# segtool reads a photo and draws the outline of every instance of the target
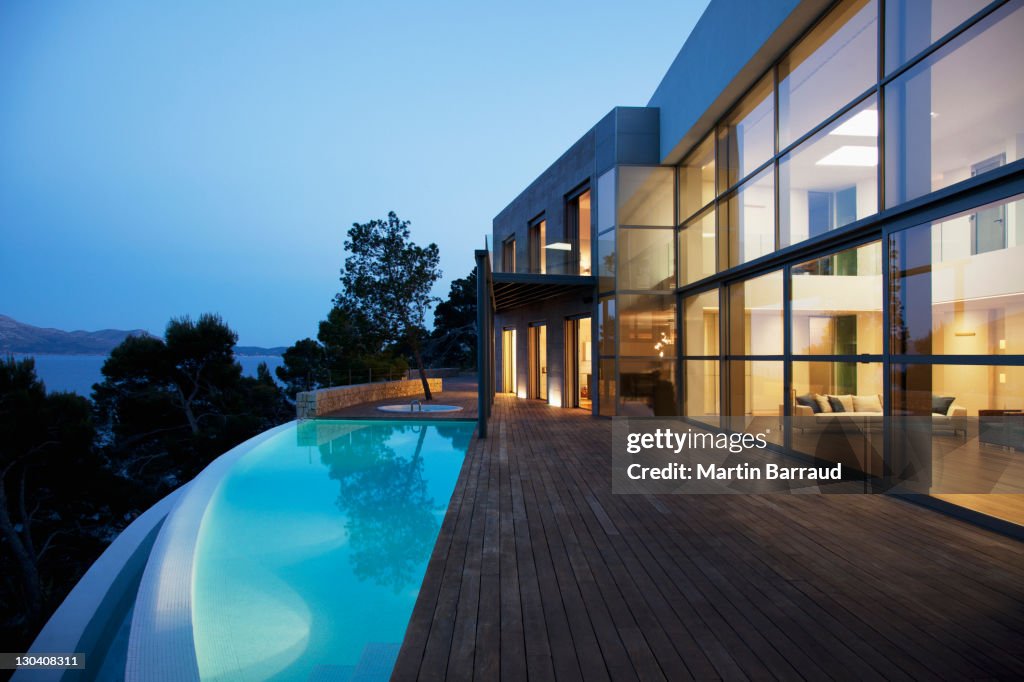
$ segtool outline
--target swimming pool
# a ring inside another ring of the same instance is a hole
[[[192,631],[200,677],[204,680],[229,680],[388,679],[475,425],[467,422],[365,421],[314,420],[277,433],[238,458],[220,481],[204,512],[197,536],[192,578]]]

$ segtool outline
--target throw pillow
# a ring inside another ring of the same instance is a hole
[[[842,400],[838,396],[828,395],[827,398],[829,402],[833,412],[841,413],[842,412],[846,412],[845,407]]]
[[[818,403],[813,394],[806,394],[804,395],[798,396],[794,399],[798,405],[809,407],[815,415],[821,412],[821,407]]]
[[[854,412],[867,412],[882,413],[882,405],[877,395],[867,395],[865,396],[854,396],[853,398]]]
[[[829,395],[828,398],[835,398],[839,400],[843,407],[844,412],[854,412],[853,396],[850,394],[845,394],[843,395]]]
[[[932,413],[937,414],[946,415],[954,401],[955,397],[932,396]]]
[[[829,400],[826,396],[819,394],[815,394],[815,400],[818,404],[820,408],[820,413],[830,413],[834,411]]]

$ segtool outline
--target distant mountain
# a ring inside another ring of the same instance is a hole
[[[286,347],[276,347],[268,348],[252,346],[235,346],[234,351],[236,356],[282,356],[287,349]]]
[[[91,332],[78,330],[70,332],[58,329],[37,327],[19,322],[7,316],[0,315],[0,353],[83,355],[87,354],[106,355],[116,346],[129,336],[137,335],[150,336],[148,332],[140,329],[127,331],[108,329]]]
[[[68,355],[105,355],[129,336],[153,336],[147,331],[139,329],[129,331],[108,329],[93,332],[77,330],[72,332],[51,328],[42,328],[19,322],[7,316],[0,315],[0,355],[8,353]],[[267,348],[251,346],[235,346],[235,354],[241,356],[282,356],[286,347]]]

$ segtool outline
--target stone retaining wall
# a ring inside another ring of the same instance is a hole
[[[418,396],[422,394],[422,382],[418,379],[371,383],[321,389],[314,391],[298,393],[296,397],[297,418],[301,420],[313,418],[351,406],[369,402]],[[443,389],[443,380],[439,378],[428,378],[428,384],[432,393],[440,393]]]

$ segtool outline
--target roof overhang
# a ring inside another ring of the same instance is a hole
[[[501,312],[550,299],[571,295],[585,296],[594,294],[597,278],[590,276],[558,275],[515,273],[492,273],[495,312]]]

